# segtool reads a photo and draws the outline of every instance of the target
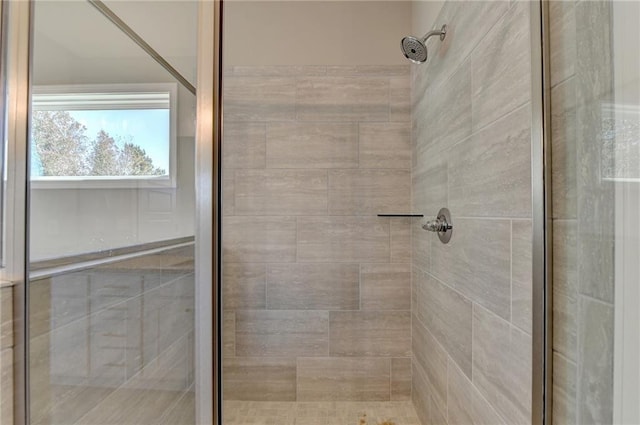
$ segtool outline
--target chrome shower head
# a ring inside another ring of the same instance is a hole
[[[402,39],[401,43],[401,47],[404,54],[406,58],[412,62],[417,64],[425,62],[427,59],[428,54],[427,52],[427,48],[423,41],[415,37],[411,36],[407,36]]]
[[[441,41],[445,39],[447,26],[443,25],[440,30],[431,31],[424,35],[421,39],[411,36],[404,37],[401,42],[401,48],[404,56],[412,62],[417,64],[424,63],[428,57],[428,53],[426,45],[426,41],[431,37],[437,35],[439,36]]]

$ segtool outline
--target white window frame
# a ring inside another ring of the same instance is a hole
[[[74,94],[138,94],[169,93],[169,109],[170,113],[169,134],[169,165],[168,176],[155,177],[151,176],[40,176],[34,178],[30,176],[30,184],[32,189],[109,189],[132,188],[175,188],[177,179],[177,83],[137,83],[133,84],[66,85],[33,86],[32,110],[90,110],[119,109],[151,109],[152,99],[137,105],[135,101],[123,99],[119,102],[98,100],[94,105],[80,101],[83,107],[71,106],[63,101],[53,102],[45,107],[39,107],[37,97],[50,94],[69,95],[71,101]]]

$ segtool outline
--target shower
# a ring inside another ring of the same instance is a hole
[[[439,36],[441,41],[445,39],[447,26],[443,25],[440,30],[434,30],[429,32],[419,39],[415,37],[411,36],[404,37],[401,42],[401,48],[405,57],[414,63],[418,64],[423,63],[427,60],[428,54],[426,45],[426,41],[431,37],[437,35]]]

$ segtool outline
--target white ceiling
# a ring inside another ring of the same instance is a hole
[[[36,2],[35,13],[35,38],[34,61],[36,66],[35,75],[52,79],[49,74],[56,72],[63,72],[65,64],[76,64],[80,62],[138,64],[139,72],[150,72],[150,67],[158,67],[152,73],[163,72],[155,62],[148,58],[148,55],[85,0],[65,1],[41,0]],[[195,84],[197,8],[197,3],[191,0],[155,1],[128,1],[108,0],[104,2],[110,8],[187,79]],[[128,72],[135,72],[129,65]]]
[[[162,55],[168,57],[196,57],[197,39],[197,2],[193,0],[163,1],[152,0],[142,1],[107,0],[103,2],[155,49]]]

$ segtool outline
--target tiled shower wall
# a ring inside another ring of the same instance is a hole
[[[449,31],[444,42],[432,38],[428,44],[430,56],[426,64],[413,67],[412,95],[413,157],[412,180],[414,210],[434,217],[442,206],[450,209],[454,227],[452,239],[446,246],[436,236],[421,229],[417,221],[412,228],[413,326],[413,401],[423,424],[530,424],[531,392],[531,65],[529,2],[450,2],[445,3],[433,27],[447,23]]]
[[[553,423],[572,424],[604,424],[613,422],[614,250],[614,222],[615,188],[612,179],[601,178],[607,171],[607,157],[613,150],[607,138],[615,137],[615,128],[610,126],[613,111],[609,106],[613,100],[612,19],[612,1],[563,2],[554,0],[550,5],[551,77],[554,263],[553,268]]]
[[[13,324],[13,286],[0,280],[0,423],[13,423],[13,355],[14,351]]]
[[[223,212],[224,399],[233,400],[319,401],[324,400],[409,400],[411,391],[410,226],[408,219],[378,218],[377,213],[409,212],[411,195],[409,66],[362,66],[240,67],[225,70],[225,116]]]

